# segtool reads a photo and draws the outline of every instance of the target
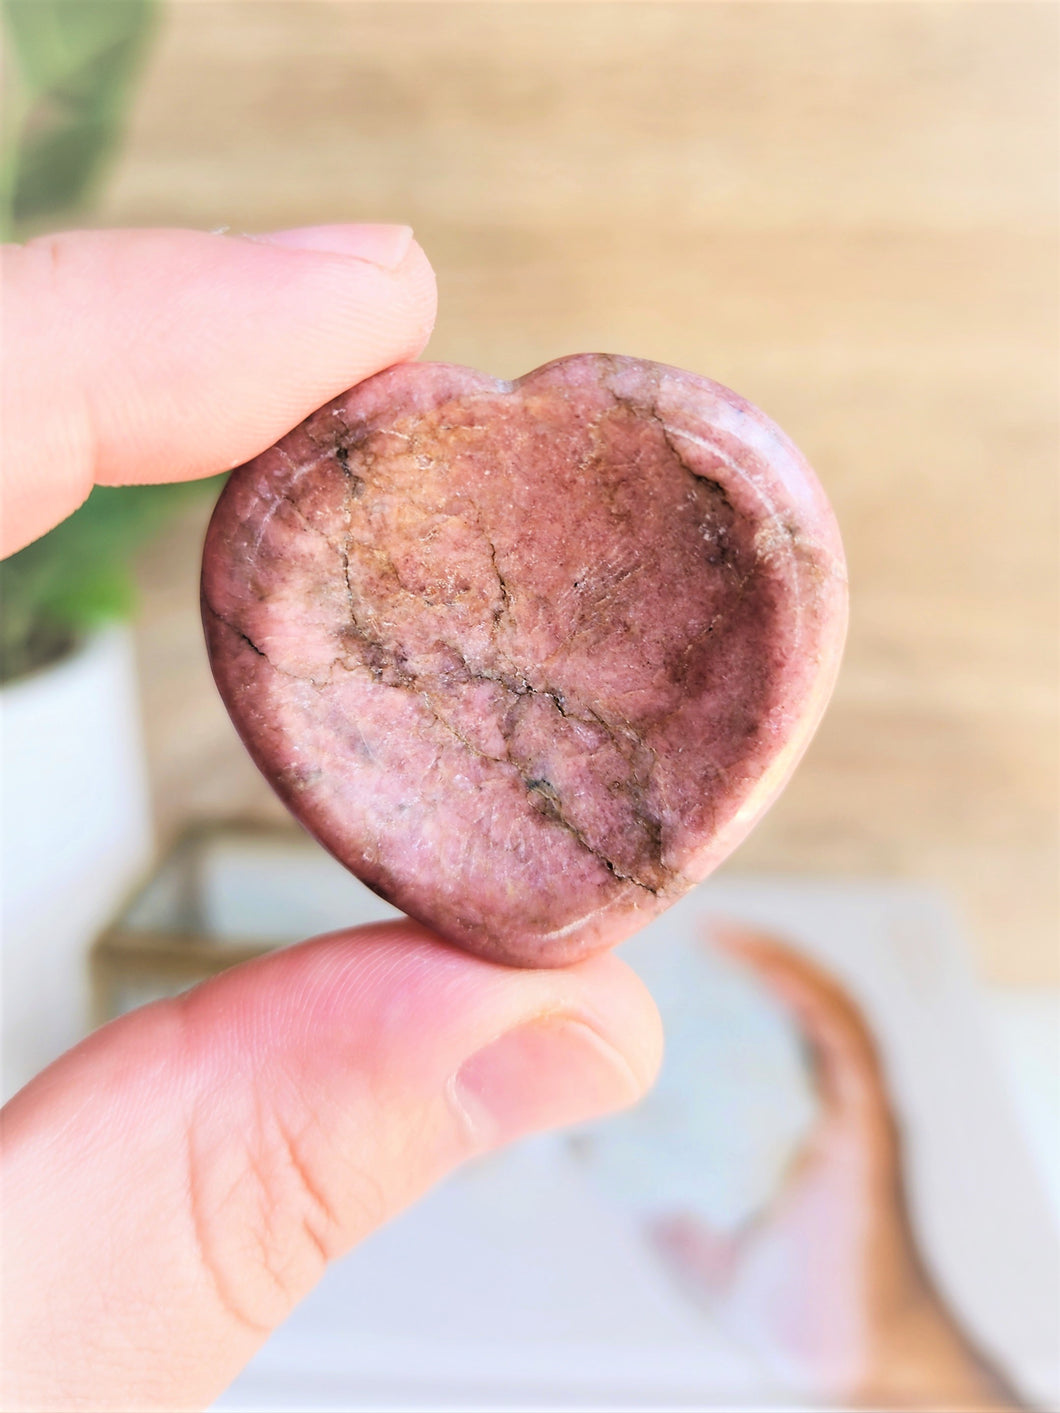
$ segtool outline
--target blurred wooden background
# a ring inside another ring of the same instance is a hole
[[[332,220],[410,220],[439,271],[441,314],[429,355],[513,376],[559,354],[591,349],[640,354],[708,373],[756,400],[799,441],[827,485],[846,535],[852,576],[854,624],[836,701],[795,783],[729,867],[924,879],[946,887],[964,915],[987,975],[1004,982],[1060,981],[1056,889],[1057,25],[1053,4],[855,3],[391,4],[182,1],[167,10],[117,169],[96,215],[100,223],[182,224],[250,230]],[[203,515],[189,516],[145,557],[141,647],[158,813],[164,832],[192,814],[275,809],[212,695],[196,615],[196,560]]]

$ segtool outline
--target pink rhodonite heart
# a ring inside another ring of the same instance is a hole
[[[798,450],[762,413],[718,383],[636,358],[585,355],[557,360],[510,385],[458,366],[397,365],[337,398],[229,479],[207,534],[203,575],[204,621],[216,682],[248,750],[300,822],[371,888],[458,945],[498,961],[523,965],[561,965],[625,938],[706,876],[745,835],[780,791],[818,722],[837,673],[847,614],[842,544],[826,497]]]

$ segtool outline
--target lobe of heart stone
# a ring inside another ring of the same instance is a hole
[[[204,620],[216,682],[250,753],[298,818],[363,881],[451,941],[500,962],[561,964],[626,937],[700,879],[735,846],[779,791],[816,725],[836,676],[845,626],[845,576],[838,532],[823,493],[798,451],[766,417],[727,389],[691,374],[634,359],[587,355],[556,361],[511,385],[448,365],[398,365],[335,400],[229,479],[208,532],[203,573]]]

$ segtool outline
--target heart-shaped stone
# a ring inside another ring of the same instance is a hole
[[[339,397],[229,479],[207,533],[203,574],[204,621],[216,682],[250,754],[299,820],[342,862],[377,892],[454,943],[498,961],[523,965],[562,965],[626,937],[709,873],[745,835],[781,789],[819,720],[836,675],[846,624],[846,582],[839,533],[821,488],[796,448],[761,412],[716,382],[635,358],[586,355],[557,360],[510,385],[458,366],[397,365]]]

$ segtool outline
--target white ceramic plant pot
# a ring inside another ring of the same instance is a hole
[[[112,627],[92,635],[80,649],[61,662],[0,689],[0,783],[3,998],[2,1083],[5,1098],[85,1033],[89,1024],[87,954],[95,933],[105,924],[151,853],[151,826],[132,639],[126,627]]]

